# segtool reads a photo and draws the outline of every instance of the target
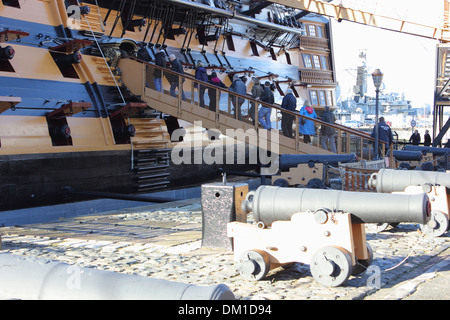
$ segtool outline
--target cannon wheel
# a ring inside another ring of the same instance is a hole
[[[270,269],[270,260],[268,255],[265,251],[259,250],[249,250],[244,252],[239,256],[237,270],[245,279],[250,280],[259,280],[265,277]]]
[[[321,248],[315,252],[311,259],[310,268],[311,273],[315,280],[326,286],[336,287],[346,282],[352,272],[353,267],[351,255],[348,251],[340,247],[334,246],[327,246]]]
[[[390,224],[388,223],[369,223],[365,225],[367,227],[369,231],[374,232],[380,232],[384,231],[388,228]]]
[[[423,224],[419,225],[422,232],[429,236],[436,237],[438,237],[444,234],[447,230],[449,226],[449,222],[448,218],[443,212],[437,211],[436,210],[431,212],[431,217],[427,224],[423,225]]]
[[[284,187],[289,187],[289,183],[286,179],[278,178],[280,179],[277,179],[273,182],[273,186]]]
[[[352,275],[356,276],[366,271],[367,268],[372,264],[373,260],[373,251],[369,243],[366,243],[368,253],[369,257],[367,260],[359,260],[358,258],[356,265],[354,266],[353,267]]]

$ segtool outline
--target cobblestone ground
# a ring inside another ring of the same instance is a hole
[[[2,236],[2,251],[19,255],[36,256],[76,265],[179,282],[200,285],[226,284],[233,292],[236,298],[244,300],[275,299],[362,299],[377,291],[377,286],[383,288],[390,286],[401,276],[405,277],[417,267],[448,249],[450,242],[449,232],[437,239],[421,235],[417,225],[403,224],[381,233],[367,232],[367,239],[374,252],[373,266],[377,266],[380,271],[379,284],[373,281],[372,273],[353,276],[342,286],[333,288],[325,287],[314,280],[310,273],[308,265],[297,263],[285,269],[281,267],[271,271],[266,278],[257,282],[246,280],[239,275],[235,268],[232,252],[223,250],[202,248],[201,243],[202,214],[199,200],[173,206],[150,206],[60,220],[54,223],[41,224],[23,227],[18,226],[0,228]],[[401,263],[409,255],[408,259],[390,271],[385,271]]]

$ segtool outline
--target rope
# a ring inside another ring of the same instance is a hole
[[[85,16],[84,18],[85,20],[88,25],[95,42],[105,62],[106,66],[108,66],[108,69],[112,77],[118,91],[124,104],[126,103],[119,86],[108,64],[105,56],[100,46],[96,36],[89,22]],[[78,6],[81,6],[79,1],[77,0]]]
[[[422,235],[421,235],[416,243],[409,254],[399,263],[393,267],[383,270],[386,272],[388,272],[398,267],[404,263],[412,254],[416,249],[417,246],[419,245],[425,234],[425,232],[422,232]],[[425,224],[425,228],[427,227]]]
[[[88,25],[92,35],[107,67],[113,79],[117,89],[124,104],[126,103],[126,102],[121,91],[119,86],[108,64],[105,56],[99,44],[96,36],[92,29],[92,28],[89,22],[85,16],[85,20]],[[134,153],[132,137],[130,137],[131,151],[131,170],[135,169],[134,168]],[[129,126],[130,122],[128,117],[127,120]],[[77,2],[80,7],[80,4],[78,0],[77,1]],[[97,9],[98,8],[98,4],[96,0]],[[101,20],[101,25],[103,25],[103,23]],[[103,26],[102,29],[103,31]]]

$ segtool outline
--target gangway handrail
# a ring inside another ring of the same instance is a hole
[[[368,133],[336,123],[332,124],[319,119],[315,119],[305,116],[293,111],[287,110],[281,107],[281,105],[275,103],[271,104],[255,99],[249,95],[242,95],[232,91],[227,88],[222,88],[195,78],[193,75],[187,73],[181,74],[168,68],[158,66],[152,62],[145,61],[132,56],[126,56],[122,58],[133,60],[159,70],[163,72],[161,76],[165,73],[179,77],[178,79],[181,86],[183,81],[182,78],[192,81],[192,90],[195,83],[202,86],[223,92],[228,94],[228,106],[230,106],[231,101],[230,97],[242,98],[249,101],[251,103],[255,103],[256,106],[260,105],[277,110],[285,114],[294,115],[296,127],[294,139],[296,140],[296,145],[298,145],[299,137],[300,136],[298,128],[300,123],[300,119],[310,120],[314,122],[316,127],[319,125],[327,126],[336,129],[338,134],[338,148],[337,153],[341,153],[341,148],[339,148],[342,132],[346,134],[357,136],[361,141],[361,156],[362,154],[362,148],[363,140],[374,143],[375,139],[371,137]],[[255,108],[255,117],[257,120],[258,108]],[[239,120],[237,110],[235,110],[235,118]],[[255,129],[259,127],[258,121],[255,121]],[[382,152],[384,152],[385,145],[381,143]],[[221,112],[217,106],[215,113]],[[179,103],[181,100],[181,95],[179,95]],[[347,141],[348,147],[350,139],[348,139]],[[143,72],[147,72],[146,67]],[[378,140],[381,142],[388,143],[384,141]]]

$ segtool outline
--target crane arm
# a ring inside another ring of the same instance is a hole
[[[439,40],[443,42],[450,42],[450,35],[444,27],[444,20],[441,25],[428,25],[375,14],[354,9],[344,7],[340,5],[325,2],[317,0],[268,0],[271,2],[306,11],[334,18],[340,21],[344,20],[385,29]],[[448,11],[448,6],[443,9]]]

